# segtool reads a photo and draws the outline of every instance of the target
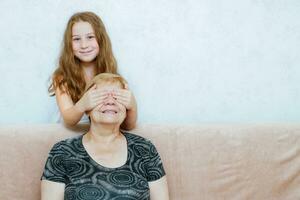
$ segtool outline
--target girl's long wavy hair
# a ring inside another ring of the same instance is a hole
[[[75,56],[72,49],[72,29],[73,25],[77,22],[82,21],[90,23],[94,30],[96,39],[99,45],[99,53],[95,60],[95,73],[97,74],[106,72],[111,73],[117,74],[117,63],[113,55],[111,43],[102,20],[95,14],[91,12],[80,12],[73,15],[68,22],[64,35],[61,53],[60,54],[58,66],[54,72],[51,79],[51,83],[48,89],[49,94],[54,97],[55,93],[55,89],[58,87],[63,92],[68,93],[71,97],[73,102],[75,103],[81,98],[84,93],[85,88],[86,84],[84,77],[84,73],[82,68],[80,65],[80,60],[77,58]]]

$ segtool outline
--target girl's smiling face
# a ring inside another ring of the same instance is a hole
[[[99,52],[99,45],[95,36],[94,30],[90,23],[82,21],[79,21],[74,24],[72,28],[72,48],[75,56],[83,63],[89,63],[93,61],[98,56]]]

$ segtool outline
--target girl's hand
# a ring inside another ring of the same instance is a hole
[[[108,95],[107,91],[99,90],[98,90],[96,85],[94,85],[86,92],[76,104],[80,110],[81,111],[83,112],[92,110],[93,108],[102,103],[104,102],[102,101],[108,97]]]
[[[136,107],[136,103],[135,98],[131,91],[127,89],[120,89],[118,90],[114,90],[113,92],[113,96],[117,101],[125,106],[127,110],[130,110]]]

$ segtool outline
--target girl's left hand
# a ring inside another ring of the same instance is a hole
[[[121,89],[117,90],[114,90],[113,95],[114,99],[115,97],[117,101],[125,106],[127,110],[130,110],[135,107],[136,103],[135,98],[131,91],[127,89]]]

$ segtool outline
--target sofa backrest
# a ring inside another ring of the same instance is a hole
[[[230,125],[217,125],[213,124],[205,125],[149,125],[139,126],[131,132],[141,135],[151,140],[156,146],[162,158],[167,175],[171,200],[217,200],[222,199],[239,200],[244,199],[267,200],[274,200],[278,199],[291,200],[300,199],[300,124]],[[73,129],[68,129],[58,124],[50,124],[48,125],[14,125],[0,127],[0,177],[1,181],[0,188],[0,200],[40,200],[40,177],[49,151],[53,144],[62,139],[87,132],[88,126],[78,126]]]

